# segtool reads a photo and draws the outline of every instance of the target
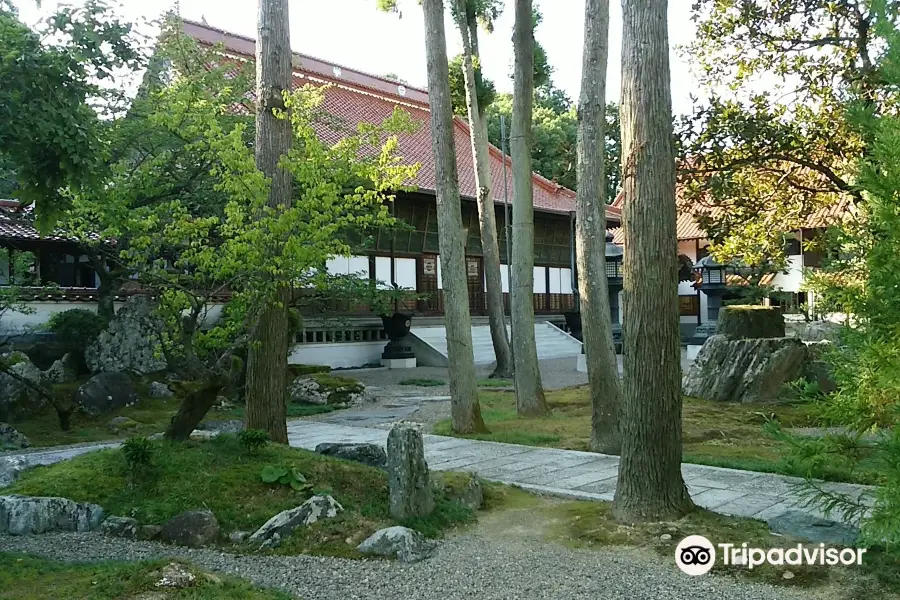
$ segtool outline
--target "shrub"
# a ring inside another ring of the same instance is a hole
[[[139,475],[146,475],[152,469],[154,451],[152,442],[148,439],[144,437],[134,437],[128,439],[123,442],[121,450],[126,462],[127,469],[132,476]]]
[[[238,439],[240,444],[248,453],[253,454],[257,452],[267,444],[269,440],[268,432],[261,430],[246,430],[238,433]]]
[[[324,365],[289,364],[288,369],[293,377],[297,377],[305,375],[310,375],[318,373],[331,373],[331,367]]]
[[[73,349],[85,350],[107,326],[106,320],[95,311],[84,309],[71,309],[53,314],[47,322],[47,328],[54,333],[59,341]]]

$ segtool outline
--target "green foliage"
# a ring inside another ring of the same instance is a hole
[[[154,459],[154,449],[153,444],[148,438],[142,437],[132,437],[124,441],[122,445],[121,451],[125,461],[128,473],[133,477],[147,475],[153,467]]]
[[[267,445],[269,441],[269,436],[267,432],[263,430],[246,430],[238,433],[238,440],[241,445],[248,453],[253,454],[258,452],[259,450]]]
[[[294,490],[300,492],[304,492],[312,489],[312,486],[301,472],[295,468],[290,466],[281,466],[267,465],[262,470],[260,474],[260,479],[265,483],[269,484],[276,483],[290,487]]]
[[[467,117],[467,104],[464,73],[464,62],[463,55],[457,55],[450,60],[449,69],[451,100],[454,113],[463,117]],[[476,95],[479,109],[483,114],[493,102],[496,96],[496,90],[493,82],[483,77],[478,58],[473,56],[473,66],[475,71],[476,89]]]
[[[864,86],[856,89],[856,101],[850,106],[849,119],[867,142],[865,157],[859,162],[858,187],[861,198],[862,226],[850,228],[839,239],[848,245],[840,247],[839,260],[846,269],[829,273],[817,282],[837,287],[848,281],[851,289],[831,295],[852,317],[851,326],[841,336],[842,343],[822,357],[830,366],[837,391],[822,402],[822,412],[830,420],[848,428],[848,440],[833,448],[798,443],[798,454],[809,461],[823,461],[846,455],[867,435],[875,438],[866,445],[876,455],[881,484],[875,495],[871,516],[863,519],[863,532],[867,543],[883,545],[896,554],[900,550],[900,405],[900,244],[900,119],[896,113],[874,111],[869,91]],[[886,12],[886,3],[876,2],[873,9],[877,18],[872,26],[879,37],[872,42],[884,44],[886,50],[877,66],[888,94],[884,103],[897,102],[900,82],[900,33],[895,22],[896,12]],[[814,488],[810,495],[827,509],[847,515],[863,516],[866,508],[853,498]]]
[[[853,184],[855,164],[866,152],[870,135],[854,126],[846,112],[846,101],[855,94],[869,110],[890,112],[897,108],[897,99],[882,71],[884,64],[878,60],[885,48],[875,30],[876,14],[884,2],[861,3],[824,0],[748,0],[742,1],[698,0],[692,8],[698,26],[696,40],[682,50],[691,58],[708,99],[679,124],[685,200],[703,208],[699,221],[714,242],[713,253],[721,259],[741,255],[748,262],[781,259],[781,234],[812,223],[816,227],[830,224],[821,216],[862,200],[859,191]],[[898,15],[894,2],[881,19],[894,26]]]
[[[37,30],[31,30],[21,22],[15,9],[7,2],[0,2],[0,76],[0,103],[14,118],[5,118],[0,125],[0,161],[15,179],[15,195],[26,204],[35,203],[40,227],[45,229],[68,200],[63,188],[88,189],[97,183],[97,174],[105,168],[106,155],[104,125],[92,104],[109,107],[110,99],[99,84],[121,69],[135,69],[141,64],[142,58],[131,26],[114,15],[107,4],[101,0],[90,0],[78,8],[64,6]]]
[[[95,311],[84,309],[72,309],[52,314],[45,327],[56,334],[57,340],[74,350],[83,351],[88,347],[107,326],[106,320]]]

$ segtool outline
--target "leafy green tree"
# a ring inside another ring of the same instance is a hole
[[[861,197],[852,180],[854,165],[866,152],[866,135],[846,121],[845,102],[855,92],[871,110],[882,111],[897,107],[876,64],[880,50],[873,32],[873,10],[870,3],[853,0],[697,0],[693,10],[699,27],[696,39],[685,50],[696,66],[702,84],[711,97],[679,124],[685,197],[702,208],[699,221],[716,243],[713,250],[721,259],[742,255],[746,262],[768,261],[781,255],[782,233],[802,227],[816,211],[858,203]],[[897,2],[889,0],[888,20],[897,22]]]
[[[98,109],[102,108],[105,94],[102,86],[119,69],[133,69],[143,63],[138,41],[129,24],[115,17],[104,0],[88,0],[81,8],[63,7],[37,32],[21,22],[14,6],[7,0],[0,0],[0,104],[7,113],[0,121],[0,163],[2,167],[5,193],[13,192],[25,204],[35,204],[39,227],[48,227],[56,213],[67,205],[64,189],[83,190],[95,184],[106,160],[103,126]]]
[[[346,232],[363,231],[393,224],[386,206],[393,192],[414,176],[415,168],[404,165],[396,154],[398,133],[412,131],[410,116],[398,110],[384,125],[360,125],[354,132],[341,131],[342,141],[330,146],[320,141],[315,128],[330,122],[320,110],[325,90],[303,87],[284,98],[294,145],[281,162],[295,184],[291,206],[268,206],[269,181],[255,165],[249,121],[230,116],[241,109],[251,74],[198,47],[194,41],[182,35],[172,35],[161,50],[174,60],[170,77],[145,91],[140,107],[122,122],[124,130],[147,133],[148,141],[142,152],[124,152],[110,166],[104,194],[74,195],[72,213],[91,226],[99,239],[117,241],[104,250],[129,275],[160,298],[160,312],[165,323],[161,344],[171,367],[192,383],[185,387],[186,399],[166,435],[176,440],[186,437],[216,399],[219,391],[233,379],[235,352],[252,339],[258,310],[277,298],[286,285],[296,288],[315,287],[328,257],[350,253]],[[231,316],[209,332],[200,328],[214,299],[226,292],[233,294]],[[203,185],[184,185],[192,173]]]

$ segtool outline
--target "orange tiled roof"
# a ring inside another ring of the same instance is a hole
[[[399,136],[399,153],[407,162],[421,165],[414,184],[424,191],[434,192],[436,185],[429,121],[430,117],[427,91],[308,56],[295,53],[293,61],[297,84],[333,84],[326,92],[323,109],[352,127],[361,122],[379,123],[392,114],[395,106],[400,106],[422,125],[414,134]],[[254,60],[256,40],[186,20],[184,26],[185,33],[202,43],[211,44],[223,43],[225,50],[243,60]],[[557,184],[535,173],[533,177],[534,208],[543,211],[565,213],[575,210],[575,192]],[[463,197],[474,199],[476,192],[468,126],[462,119],[456,118],[454,131],[460,192]],[[503,203],[503,160],[501,151],[491,145],[490,152],[493,195],[495,202]],[[328,141],[336,142],[340,135],[336,130],[323,128],[319,134]],[[511,193],[512,187],[511,159],[507,156],[507,181]],[[620,211],[612,207],[607,213],[607,219],[620,220]]]
[[[676,225],[677,240],[684,241],[698,239],[707,239],[706,233],[696,221],[695,216],[700,209],[707,214],[715,215],[725,209],[718,207],[692,205],[681,197],[682,188],[679,184],[676,188],[676,202],[678,209]],[[813,228],[825,227],[834,224],[847,214],[848,204],[845,200],[820,209],[811,214],[806,220],[804,227]],[[621,227],[610,230],[614,235],[614,242],[621,245],[624,241],[624,232]],[[621,210],[624,202],[624,192],[620,192],[610,207]]]

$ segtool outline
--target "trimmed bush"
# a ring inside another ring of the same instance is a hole
[[[719,315],[716,333],[724,336],[730,340],[769,338],[780,338],[785,337],[785,327],[783,315],[779,307],[770,307],[751,305],[724,306]]]

